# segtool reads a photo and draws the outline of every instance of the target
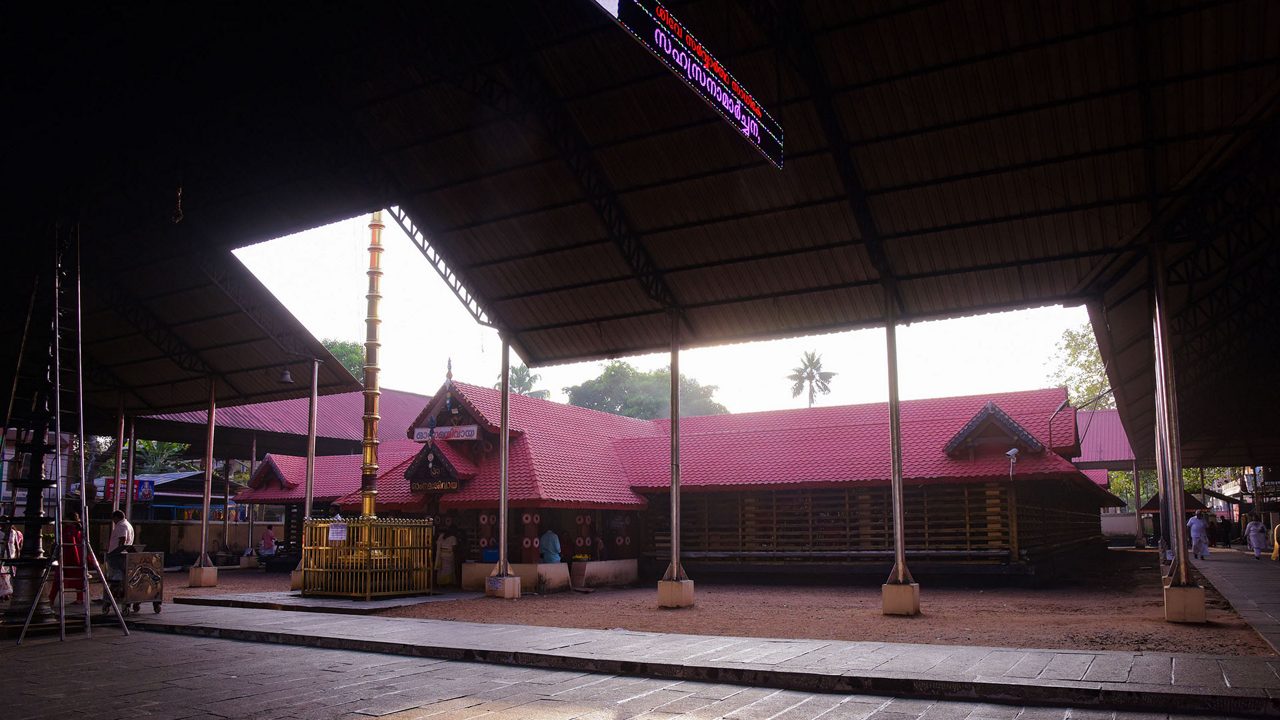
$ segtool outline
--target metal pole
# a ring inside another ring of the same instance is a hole
[[[230,497],[229,490],[231,475],[231,460],[228,458],[224,458],[224,476],[223,507],[223,540],[222,544],[224,552],[230,552],[229,534],[230,530],[229,505]]]
[[[129,448],[127,464],[127,476],[125,506],[125,513],[126,519],[132,522],[132,508],[136,482],[135,470],[136,448],[136,418],[130,418],[129,425]]]
[[[313,504],[316,440],[317,429],[318,377],[320,360],[312,359],[311,392],[308,413],[308,433],[306,453],[305,491],[304,498],[304,520],[309,519]]]
[[[122,397],[118,406],[118,414],[117,439],[115,457],[115,466],[113,475],[112,496],[112,512],[120,510],[121,481],[123,460],[123,449],[125,441],[125,420],[123,402]]]
[[[249,482],[251,484],[256,473],[256,432],[251,435],[251,443],[249,463]],[[248,522],[247,547],[252,548],[254,545],[254,514],[255,508],[253,504],[248,504]]]
[[[1134,507],[1136,528],[1135,543],[1135,548],[1146,548],[1144,529],[1140,510],[1142,506],[1141,495],[1141,480],[1136,457],[1132,463],[1132,470],[1134,494]]]
[[[86,637],[92,637],[91,616],[91,605],[88,582],[89,574],[88,570],[91,548],[89,540],[90,526],[88,511],[88,485],[85,444],[83,363],[82,356],[82,324],[81,279],[82,267],[80,257],[80,235],[78,224],[76,230],[76,273],[75,277],[76,291],[75,319],[76,325],[76,351],[77,365],[76,374],[77,388],[78,446],[78,470],[80,491],[81,543],[80,553],[81,559],[82,586],[84,590],[83,615]],[[132,453],[130,459],[130,474],[132,477]]]
[[[680,535],[681,513],[680,490],[680,416],[679,375],[680,318],[678,312],[673,311],[671,315],[670,380],[670,519],[671,526],[670,533],[671,558],[669,565],[663,579],[669,581],[680,581],[688,579],[681,564],[681,539]]]
[[[891,297],[886,297],[888,313],[886,328],[889,398],[889,416],[891,448],[891,488],[894,529],[894,567],[888,580],[888,584],[911,584],[913,580],[906,563],[905,552],[904,503],[903,471],[897,365],[896,330],[896,307]]]
[[[216,407],[216,381],[210,377],[204,462],[204,481],[202,506],[199,567],[212,567],[207,551],[208,535],[208,525],[211,501],[211,494],[213,471],[213,459]]]
[[[1167,295],[1163,249],[1159,242],[1154,246],[1155,268],[1155,297],[1153,318],[1156,358],[1156,396],[1161,399],[1159,411],[1163,420],[1162,446],[1164,450],[1170,495],[1171,534],[1175,547],[1176,572],[1172,583],[1177,586],[1192,585],[1187,560],[1184,485],[1182,475],[1180,436],[1176,388],[1172,355],[1168,340]]]
[[[510,342],[505,333],[501,335],[502,348],[501,353],[501,385],[499,439],[500,465],[500,483],[498,519],[499,525],[499,557],[497,576],[506,577],[510,575],[508,549],[509,451],[509,416]]]
[[[53,475],[55,504],[54,515],[54,552],[50,560],[56,567],[53,578],[58,594],[57,614],[59,626],[59,639],[65,642],[65,616],[64,569],[62,562],[63,526],[63,484],[64,480],[63,463],[62,391],[61,322],[63,300],[62,277],[63,269],[60,251],[55,249],[53,355],[54,423],[55,427]],[[117,460],[117,479],[119,472],[119,460]],[[44,590],[37,587],[37,595]]]

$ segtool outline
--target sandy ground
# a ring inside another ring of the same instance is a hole
[[[187,586],[187,572],[165,572],[165,598],[185,596],[206,596],[220,594],[229,594],[284,591],[289,590],[290,578],[289,573],[266,573],[256,569],[242,569],[219,569],[218,586],[211,588],[191,588]]]
[[[922,592],[922,616],[911,618],[881,616],[879,586],[851,587],[771,586],[698,584],[695,608],[674,611],[657,609],[655,588],[602,589],[590,594],[570,593],[523,597],[518,603],[479,599],[430,603],[383,612],[390,616],[567,627],[616,628],[696,634],[859,640],[1094,650],[1165,651],[1226,655],[1268,655],[1271,650],[1211,587],[1208,592],[1210,623],[1206,626],[1179,626],[1163,621],[1163,601],[1153,552],[1110,550],[1098,561],[1050,586],[1031,588],[1009,587],[938,587],[925,583]],[[166,573],[166,597],[288,590],[289,574],[234,570],[221,572],[217,588],[185,588],[185,574]]]
[[[911,618],[881,616],[879,587],[777,587],[699,584],[695,608],[680,610],[658,610],[655,587],[524,597],[518,603],[479,599],[426,604],[386,611],[383,615],[465,621],[741,636],[859,640],[1087,650],[1166,651],[1226,655],[1270,655],[1269,646],[1210,588],[1208,626],[1175,625],[1163,621],[1163,600],[1153,552],[1112,550],[1083,572],[1047,588],[968,588],[923,586],[921,597],[923,615]]]

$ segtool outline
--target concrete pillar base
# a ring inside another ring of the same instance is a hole
[[[1204,588],[1199,586],[1164,587],[1165,617],[1167,622],[1188,623],[1207,623],[1205,592]]]
[[[290,572],[290,591],[301,591],[303,588],[303,571],[299,569],[296,569]]]
[[[695,583],[691,580],[663,580],[658,582],[658,605],[662,608],[677,608],[692,607],[695,603]]]
[[[521,580],[519,576],[513,575],[509,576],[491,576],[486,579],[485,592],[486,596],[504,599],[517,599],[521,597]]]
[[[189,587],[216,587],[218,583],[218,569],[211,566],[209,567],[191,567],[189,570]]]
[[[920,614],[919,583],[901,584],[887,583],[882,586],[882,614],[893,615],[913,616]]]
[[[239,567],[244,568],[255,568],[260,567],[258,557],[250,555],[252,556],[241,556],[239,559]]]

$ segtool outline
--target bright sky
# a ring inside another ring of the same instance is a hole
[[[1054,307],[900,326],[898,333],[900,393],[906,399],[1045,388],[1055,347],[1064,330],[1088,321],[1084,307]],[[382,380],[383,387],[431,394],[443,383],[447,359],[452,357],[455,379],[480,385],[494,385],[500,370],[500,346],[496,331],[478,326],[394,221],[385,215],[386,227],[383,233]],[[793,399],[786,378],[806,350],[820,353],[825,370],[836,372],[830,396],[819,396],[818,405],[887,401],[884,329],[869,329],[786,340],[757,342],[682,351],[682,374],[719,387],[716,398],[732,412],[805,407],[805,395]],[[369,230],[367,215],[238,250],[236,254],[315,336],[363,342]],[[541,378],[536,387],[551,390],[553,399],[565,401],[564,388],[598,375],[602,361],[535,368]],[[627,358],[646,371],[668,365],[667,353]]]

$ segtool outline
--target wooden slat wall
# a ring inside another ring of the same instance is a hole
[[[700,493],[685,493],[682,497],[682,552],[695,554],[767,558],[782,554],[802,560],[829,561],[840,554],[856,561],[859,553],[867,553],[870,560],[892,550],[891,511],[888,487],[875,487]],[[998,562],[1008,561],[1011,547],[1007,483],[992,483],[960,485],[907,486],[905,493],[907,551],[942,554],[963,559],[967,554]],[[650,505],[645,514],[646,552],[669,552],[669,497],[664,494],[650,495]]]
[[[1020,550],[1031,560],[1066,549],[1102,539],[1099,507],[1080,492],[1063,481],[1020,482],[1016,489]]]

